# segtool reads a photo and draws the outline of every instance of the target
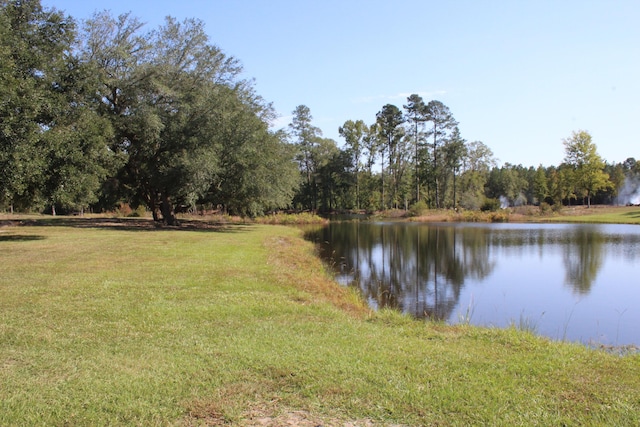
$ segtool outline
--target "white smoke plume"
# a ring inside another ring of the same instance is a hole
[[[627,177],[622,188],[620,190],[617,197],[617,205],[640,205],[640,177]]]

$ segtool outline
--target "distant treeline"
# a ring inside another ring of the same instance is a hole
[[[600,158],[588,132],[576,131],[565,140],[566,160],[558,166],[525,167],[508,164],[498,167],[490,147],[479,141],[467,142],[460,134],[458,125],[448,107],[436,100],[426,103],[419,95],[411,95],[402,109],[390,104],[384,105],[370,126],[361,120],[344,122],[339,131],[345,142],[344,149],[313,125],[309,107],[297,106],[289,128],[273,132],[269,127],[276,115],[270,104],[256,94],[251,81],[241,78],[241,64],[209,41],[201,21],[192,19],[179,22],[169,17],[161,27],[144,32],[142,22],[128,14],[115,17],[104,11],[81,24],[58,10],[42,8],[39,0],[0,0],[0,211],[110,211],[121,205],[147,208],[157,220],[174,223],[177,211],[209,209],[250,216],[281,209],[317,211],[403,209],[416,205],[431,208],[495,209],[503,205],[532,204],[550,206],[583,203],[628,203],[634,200],[640,173],[640,163],[631,157],[621,164],[607,164]]]
[[[321,138],[320,130],[312,125],[310,111],[306,106],[299,106],[294,112],[294,118],[290,128],[292,136],[300,149],[298,159],[304,178],[302,190],[295,197],[296,206],[319,210],[361,209],[373,211],[393,208],[406,209],[417,204],[424,208],[456,208],[489,210],[520,205],[537,205],[547,210],[573,204],[640,204],[640,162],[631,157],[621,163],[608,164],[600,157],[589,133],[578,130],[564,140],[565,160],[558,166],[525,166],[506,163],[499,167],[490,148],[481,141],[467,142],[460,134],[458,124],[447,106],[436,100],[425,103],[419,95],[410,95],[402,110],[394,105],[384,105],[370,126],[361,120],[347,120],[339,130],[346,143],[341,150],[334,141]]]

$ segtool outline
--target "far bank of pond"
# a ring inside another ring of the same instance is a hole
[[[427,317],[452,323],[467,322],[478,325],[504,327],[512,325],[556,339],[610,345],[640,345],[640,259],[640,228],[633,225],[607,224],[549,224],[511,223],[501,224],[374,222],[334,222],[306,233],[306,238],[318,243],[323,260],[334,267],[339,283],[358,287],[369,304],[374,308],[391,307],[418,317]]]

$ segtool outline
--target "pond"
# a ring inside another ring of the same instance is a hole
[[[420,318],[433,318],[451,323],[466,322],[477,325],[501,327],[516,326],[554,339],[606,345],[640,345],[640,227],[632,225],[554,224],[434,224],[395,222],[352,222],[331,222],[325,227],[306,231],[305,238],[318,243],[322,258],[335,269],[337,280],[344,285],[357,286],[368,303],[375,309],[386,307],[397,309]]]

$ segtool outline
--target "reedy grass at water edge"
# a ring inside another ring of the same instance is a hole
[[[457,212],[452,210],[429,210],[422,213],[422,215],[410,218],[409,221],[422,222],[533,222],[597,223],[640,224],[640,207],[634,206],[611,206],[598,205],[588,208],[583,206],[575,207],[566,207],[559,212],[543,213],[537,206],[526,206],[515,208],[502,209],[496,212],[464,211]]]
[[[219,227],[215,229],[167,230],[108,227],[75,227],[72,222],[66,227],[0,227],[0,425],[254,425],[292,411],[302,411],[311,425],[342,425],[348,421],[368,425],[639,425],[640,419],[640,355],[620,357],[572,344],[556,343],[513,328],[504,330],[415,321],[391,311],[370,313],[351,292],[331,282],[309,243],[302,240],[297,229],[257,225]]]

